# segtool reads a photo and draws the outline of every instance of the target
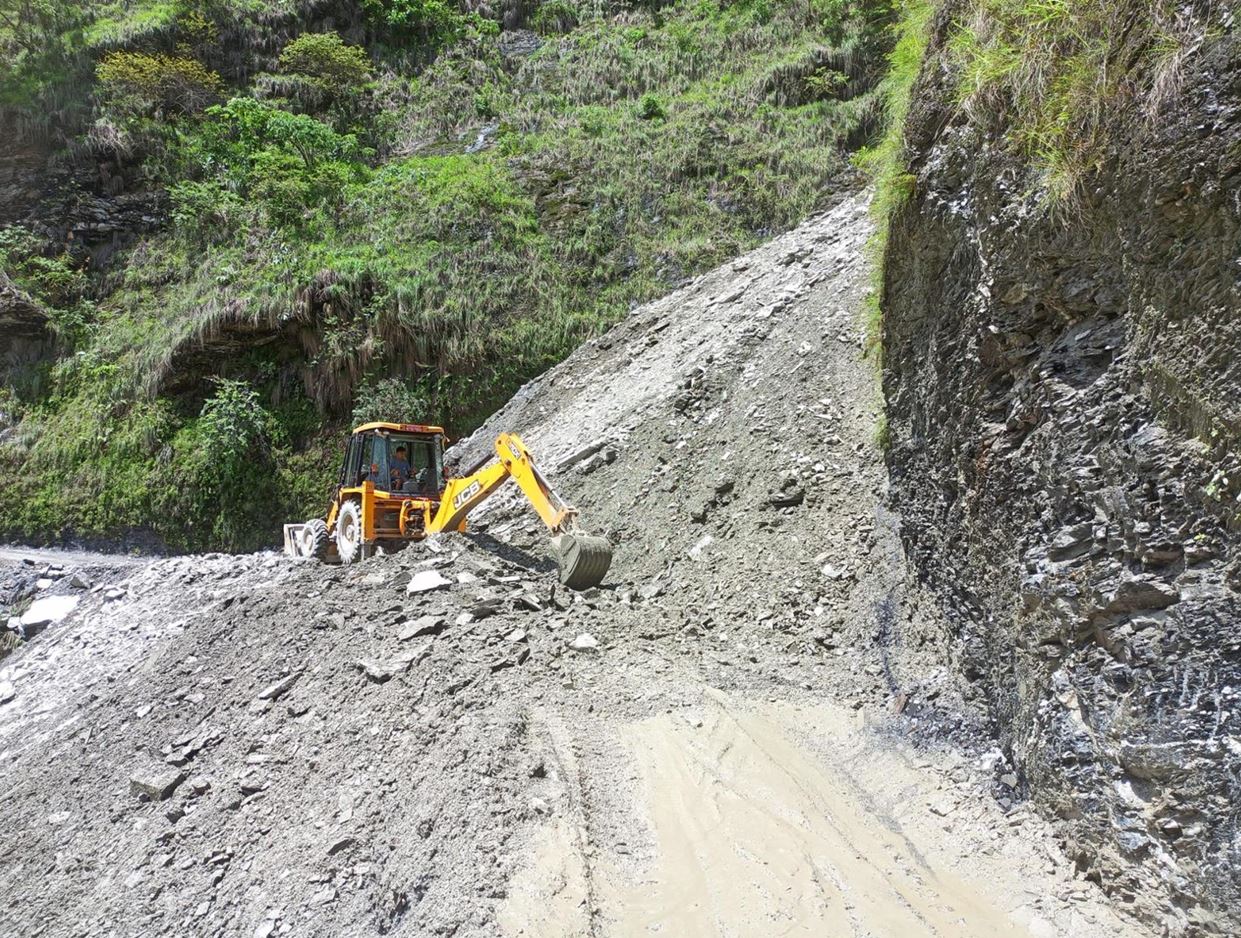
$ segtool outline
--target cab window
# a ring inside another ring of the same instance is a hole
[[[371,433],[366,435],[363,444],[363,448],[360,481],[370,481],[383,490],[388,486],[389,472],[388,448],[386,439],[378,433]]]

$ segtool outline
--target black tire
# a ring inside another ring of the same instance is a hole
[[[359,504],[355,501],[346,501],[341,505],[336,522],[336,541],[337,551],[343,564],[353,563],[362,559],[364,555],[362,540],[363,534]]]
[[[322,561],[327,558],[330,546],[329,532],[326,523],[323,519],[313,519],[304,526],[302,537],[302,550],[303,556],[313,557]]]

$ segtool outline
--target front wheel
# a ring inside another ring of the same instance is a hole
[[[362,559],[363,553],[362,548],[363,532],[360,515],[360,509],[357,501],[347,501],[341,506],[336,523],[336,538],[337,550],[342,563],[349,564]]]
[[[301,551],[302,556],[317,558],[322,561],[327,558],[329,545],[329,535],[326,523],[322,518],[309,520],[304,526],[302,533]]]

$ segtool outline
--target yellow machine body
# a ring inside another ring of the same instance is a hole
[[[443,469],[444,429],[430,425],[375,422],[355,427],[348,444],[336,491],[325,519],[284,526],[286,553],[349,563],[361,560],[381,545],[395,546],[439,532],[465,530],[470,512],[512,478],[551,532],[562,581],[575,590],[600,584],[611,564],[611,545],[606,539],[577,532],[577,509],[561,500],[542,475],[528,449],[516,434],[502,433],[495,442],[495,458],[459,477],[451,476]]]

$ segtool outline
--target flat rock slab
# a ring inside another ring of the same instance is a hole
[[[21,617],[21,624],[24,629],[40,629],[59,622],[68,616],[78,606],[79,596],[50,596],[37,599]]]
[[[452,582],[435,570],[425,570],[412,576],[407,587],[407,593],[414,594],[438,589],[448,586]]]
[[[403,641],[426,635],[436,635],[442,633],[446,624],[445,617],[436,615],[427,615],[403,626],[398,635],[398,640]]]
[[[298,675],[294,673],[270,685],[262,690],[258,695],[258,700],[275,700],[286,692],[292,687],[296,680]]]
[[[381,659],[359,659],[354,665],[360,670],[371,680],[377,683],[384,683],[407,670],[413,662],[422,660],[430,651],[430,642],[411,650],[402,652],[389,658]]]

